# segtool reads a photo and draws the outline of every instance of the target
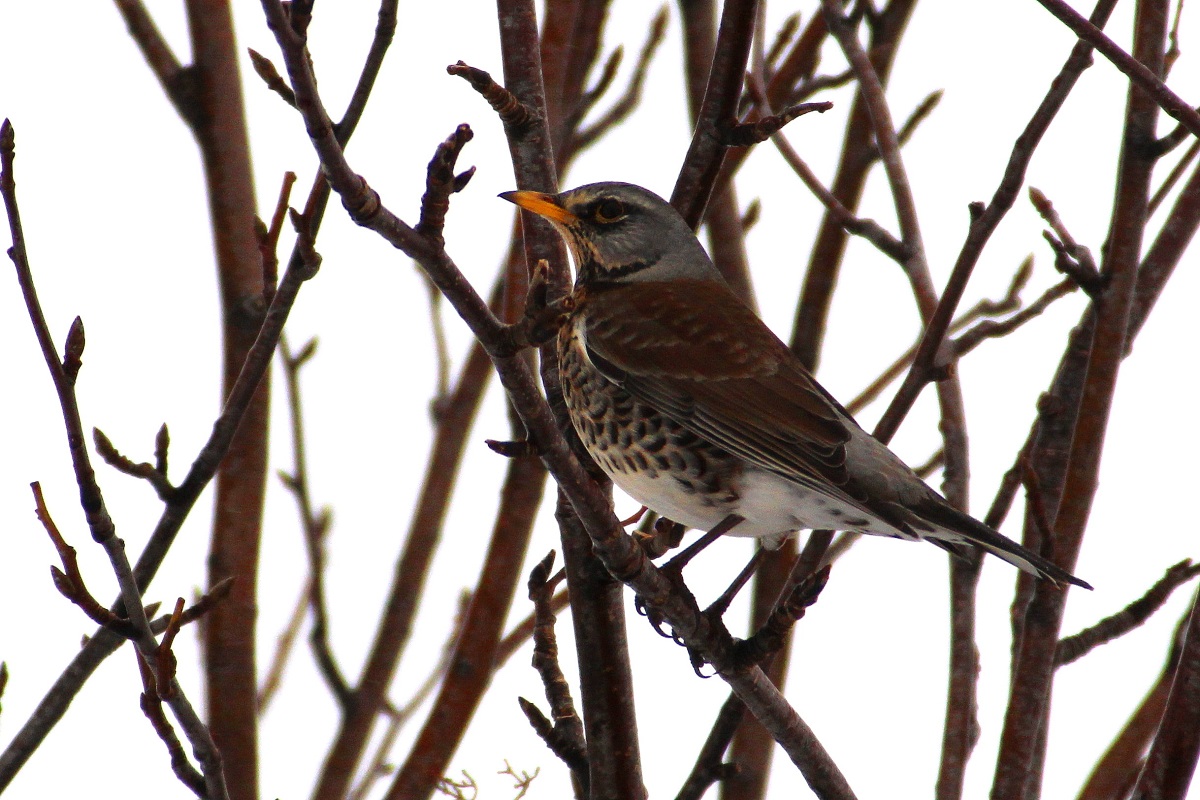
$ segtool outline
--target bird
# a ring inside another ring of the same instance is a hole
[[[1091,589],[1090,585],[950,504],[882,443],[866,432],[763,321],[733,292],[684,219],[661,196],[631,183],[599,182],[555,194],[521,190],[499,196],[549,221],[566,242],[577,270],[570,309],[556,334],[562,389],[571,423],[594,461],[629,496],[660,515],[691,528],[711,531],[734,515],[742,520],[726,533],[777,542],[801,530],[826,529],[930,541],[954,553],[971,543],[1038,578]]]

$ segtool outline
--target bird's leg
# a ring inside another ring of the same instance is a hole
[[[619,521],[619,525],[623,528],[635,523],[639,522],[648,510],[647,506],[642,505],[637,512],[625,519]]]
[[[727,589],[712,603],[703,612],[716,620],[722,618],[733,600],[757,569],[765,553],[765,548],[758,547],[752,557]]]
[[[679,589],[691,595],[682,579],[682,569],[700,552],[722,535],[726,533],[742,522],[745,518],[735,514],[730,514],[719,522],[716,526],[682,551],[660,568],[660,572]],[[651,624],[658,633],[666,638],[672,638],[678,643],[683,644],[673,633],[665,632],[662,627],[663,619],[652,609],[646,606],[639,596],[635,601],[635,609],[641,614],[647,617]]]
[[[713,528],[674,557],[660,569],[664,571],[671,571],[676,575],[680,575],[684,567],[697,555],[721,536],[727,533],[746,519],[738,514],[729,514]]]

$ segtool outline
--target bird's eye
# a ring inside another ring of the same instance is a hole
[[[614,222],[626,215],[626,210],[624,204],[620,201],[614,198],[608,198],[599,203],[595,210],[594,215],[597,222],[604,223],[609,223]]]

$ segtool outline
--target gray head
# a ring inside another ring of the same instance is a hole
[[[552,222],[568,244],[577,267],[577,285],[685,279],[725,282],[692,231],[671,205],[654,193],[636,185],[616,182],[604,182],[586,185],[554,195],[526,191],[508,192],[500,196]]]

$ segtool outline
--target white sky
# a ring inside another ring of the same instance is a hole
[[[31,259],[44,308],[59,344],[77,313],[86,323],[88,345],[78,386],[85,424],[99,426],[134,460],[149,459],[157,426],[171,425],[172,476],[178,481],[208,433],[218,405],[217,311],[207,216],[196,149],[109,5],[0,2],[0,113],[17,127],[17,178]],[[360,667],[419,484],[431,431],[427,411],[434,374],[424,288],[407,258],[347,221],[335,202],[320,237],[323,271],[302,293],[288,330],[294,346],[316,334],[322,345],[304,375],[313,493],[336,510],[328,563],[333,646],[349,676]],[[936,775],[947,661],[946,560],[936,549],[871,538],[838,564],[828,590],[800,626],[788,694],[863,798],[930,795]],[[1069,51],[1074,38],[1033,1],[986,5],[924,0],[910,26],[888,95],[900,120],[931,90],[945,89],[943,102],[905,150],[936,282],[943,283],[967,229],[966,203],[991,198],[1013,141]],[[1195,555],[1196,526],[1188,500],[1196,485],[1194,409],[1197,275],[1187,256],[1122,370],[1100,487],[1078,571],[1097,591],[1071,593],[1064,632],[1073,632],[1125,606],[1180,559]],[[464,120],[477,132],[459,162],[480,168],[467,191],[454,197],[446,233],[450,253],[484,291],[503,252],[513,210],[494,195],[515,187],[500,126],[485,102],[443,68],[459,60],[501,74],[492,4],[472,3],[403,5],[397,38],[349,157],[394,211],[414,222],[432,148]],[[94,592],[103,602],[116,592],[105,557],[89,540],[76,502],[59,413],[14,280],[0,283],[0,371],[8,418],[1,446],[0,655],[12,672],[0,717],[0,745],[6,744],[92,627],[52,586],[45,567],[57,559],[33,515],[28,483],[37,479]],[[9,791],[16,798],[83,791],[99,796],[189,798],[136,704],[141,685],[127,649],[105,663]],[[1063,670],[1057,683],[1044,797],[1068,797],[1159,672],[1172,628],[1191,595],[1184,589],[1144,628]],[[971,427],[972,507],[981,514],[1024,436],[1083,298],[1072,295],[1015,336],[982,346],[961,367]],[[1077,240],[1098,254],[1108,220],[1125,82],[1097,57],[1033,161],[1027,182],[1047,192]],[[504,464],[482,444],[508,431],[500,396],[494,385],[468,445],[462,493],[451,508],[427,596],[442,615],[421,617],[392,695],[402,703],[434,662],[458,592],[475,581]],[[722,681],[694,679],[685,653],[630,616],[646,782],[652,797],[673,796],[727,691]],[[905,283],[895,266],[858,241],[848,252],[819,376],[836,396],[848,400],[913,340],[918,328]],[[689,137],[682,97],[679,18],[672,5],[670,27],[638,116],[580,159],[562,185],[618,178],[668,194]],[[771,149],[762,144],[739,177],[740,203],[762,197],[763,215],[748,242],[764,318],[785,338],[819,209]],[[511,797],[502,763],[541,773],[527,797],[567,797],[567,773],[542,746],[517,710],[516,694],[544,703],[525,650],[503,667],[452,767],[475,775],[488,797]],[[262,797],[304,798],[336,725],[336,712],[303,649],[261,728]],[[980,592],[980,741],[969,771],[967,797],[983,797],[990,783],[1007,684],[1008,608],[1015,572],[994,558],[984,571]],[[298,172],[297,199],[306,191],[315,163],[297,116],[260,85],[243,58],[261,214],[270,214],[283,170]],[[263,667],[303,580],[303,553],[291,501],[274,482],[269,497],[259,624]],[[311,44],[322,89],[337,116],[374,27],[374,3],[319,4]],[[1031,251],[1038,260],[1028,299],[1057,280],[1039,219],[1022,197],[984,254],[963,303],[1001,295],[1019,261]],[[204,498],[147,596],[168,603],[203,583],[211,500]],[[100,480],[120,533],[136,556],[160,512],[150,489],[99,464]],[[842,91],[831,113],[800,119],[786,131],[824,180],[831,177],[850,95]],[[724,541],[688,571],[700,600],[714,596],[750,550],[747,541]],[[934,407],[926,397],[894,444],[910,463],[922,463],[936,446]],[[618,1],[606,37],[636,54],[654,6]],[[1186,99],[1200,96],[1192,48],[1200,32],[1186,18],[1172,86]],[[257,3],[238,2],[239,43],[278,59]],[[193,630],[177,640],[181,680],[196,705],[204,705]],[[187,39],[177,4],[150,4],[164,33],[186,61]],[[895,229],[885,187],[876,173],[862,214]],[[774,796],[809,796],[800,777],[779,757]],[[285,415],[275,409],[272,464],[291,466]],[[559,543],[547,513],[534,531],[530,564]],[[451,314],[446,320],[456,366],[466,349],[466,329]],[[1126,3],[1108,29],[1127,44],[1132,3]],[[777,2],[768,10],[771,30],[793,7]],[[564,654],[573,651],[566,615],[557,627]],[[140,767],[113,769],[130,753]],[[861,415],[868,429],[882,410]]]

